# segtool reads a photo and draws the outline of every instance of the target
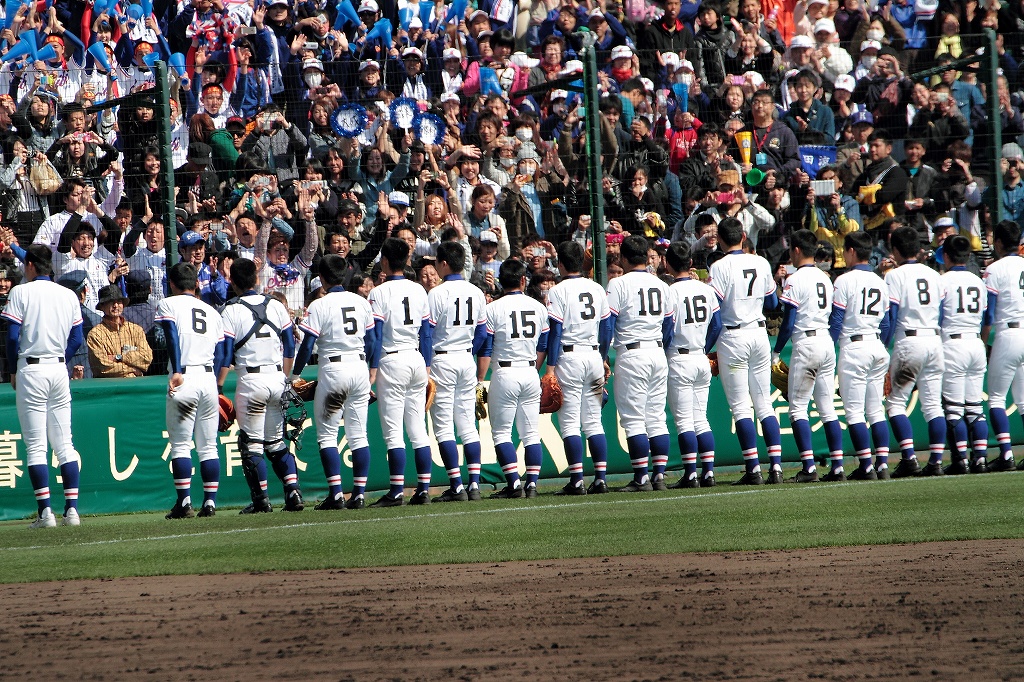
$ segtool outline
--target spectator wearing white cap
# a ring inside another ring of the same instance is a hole
[[[424,71],[425,63],[423,52],[419,48],[413,47],[405,47],[399,55],[398,49],[393,47],[391,57],[388,61],[389,71],[389,90],[398,93],[403,97],[407,97],[419,101],[428,101],[433,93],[427,83]]]
[[[853,60],[849,53],[840,46],[833,19],[823,18],[814,23],[813,30],[817,48],[815,54],[820,66],[819,72],[826,81],[833,84],[839,76],[849,74],[853,67]]]
[[[607,84],[608,91],[613,94],[618,92],[618,86],[631,78],[639,76],[639,60],[634,58],[633,50],[629,46],[621,45],[612,49],[610,53],[610,62],[602,71],[609,76]],[[606,80],[602,78],[602,86]]]
[[[443,50],[442,55],[442,68],[440,74],[440,84],[443,91],[442,102],[444,95],[455,94],[457,100],[457,93],[461,91],[464,82],[463,59],[462,53],[457,49],[449,47]]]
[[[877,60],[877,58],[882,46],[880,42],[876,40],[866,40],[861,42],[860,47],[860,57],[855,69],[852,72],[854,79],[858,81],[869,76]]]
[[[829,6],[829,0],[798,0],[793,6],[793,36],[802,35],[812,38],[814,33],[813,27],[816,22],[825,17],[827,11]]]
[[[622,25],[612,14],[603,12],[600,6],[596,6],[588,13],[587,22],[588,28],[596,37],[596,47],[598,51],[598,63],[602,63],[608,58],[611,51],[620,46],[626,46],[628,42],[627,32]]]
[[[857,105],[852,103],[852,94],[856,85],[855,79],[850,75],[838,76],[834,84],[832,96],[829,102],[835,121],[835,129],[838,133],[844,129],[848,117],[857,109]]]

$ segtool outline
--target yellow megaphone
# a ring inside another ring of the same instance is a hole
[[[882,187],[881,183],[861,186],[857,198],[858,203],[862,203],[868,205],[874,205],[876,201],[876,194]]]
[[[757,187],[765,178],[767,174],[756,167],[752,167],[751,170],[746,173],[745,178],[746,184],[751,187]]]
[[[735,133],[735,139],[737,143],[742,163],[747,164],[751,164],[751,157],[753,142],[753,134],[749,131],[742,131]]]

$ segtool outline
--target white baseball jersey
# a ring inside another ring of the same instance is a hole
[[[395,278],[387,281],[371,291],[368,299],[375,319],[383,322],[382,339],[382,348],[385,353],[418,348],[420,329],[424,320],[428,320],[430,314],[426,292],[419,283],[403,278]]]
[[[2,313],[3,317],[22,326],[19,344],[19,357],[49,358],[64,357],[69,335],[73,327],[82,324],[81,306],[76,295],[68,289],[47,279],[39,279],[11,288],[9,299]],[[13,365],[17,360],[9,357],[8,362]]]
[[[993,315],[993,325],[998,326],[1013,322],[1024,324],[1024,258],[1014,255],[1009,255],[998,260],[988,266],[984,273],[984,280],[989,292],[997,295],[997,300]]]
[[[472,348],[475,331],[477,326],[486,322],[486,300],[481,289],[460,278],[446,280],[431,290],[427,296],[428,302],[430,321],[434,327],[433,336],[433,350],[447,351],[464,350]]]
[[[234,356],[234,365],[239,366],[250,367],[272,365],[280,365],[283,360],[283,346],[280,335],[261,322],[257,322],[253,312],[241,303],[235,302],[227,305],[222,313],[225,336],[233,339],[237,342],[247,335],[254,325],[259,324],[258,328],[250,335],[241,348],[235,347]],[[275,299],[267,298],[267,319],[280,330],[290,329],[292,325],[291,319],[285,306]],[[264,301],[264,295],[249,295],[241,298],[251,305],[258,306]]]
[[[928,329],[939,330],[939,311],[942,300],[942,288],[939,274],[925,265],[915,262],[902,265],[888,272],[884,278],[889,291],[890,302],[899,306],[898,315],[896,322],[897,331]]]
[[[333,291],[310,303],[306,316],[299,325],[299,329],[318,336],[317,347],[319,355],[326,358],[346,354],[364,352],[365,333],[375,326],[373,313],[367,300],[355,293],[344,291]]]
[[[176,325],[178,336],[181,367],[212,366],[217,344],[224,339],[223,321],[216,309],[196,297],[188,295],[177,295],[165,298],[159,304],[156,318],[157,322],[171,321]]]
[[[732,253],[714,263],[710,269],[710,284],[722,302],[722,323],[725,328],[745,326],[766,320],[763,313],[764,298],[775,291],[775,285],[770,264],[763,257],[752,254],[740,253]]]
[[[67,223],[73,215],[65,210],[51,216],[42,223],[33,240],[32,244],[45,244],[55,253],[62,233]],[[96,215],[88,213],[82,216],[82,221],[91,224],[95,229],[97,236],[103,229],[102,224]]]
[[[597,346],[599,333],[600,322],[610,316],[610,310],[605,290],[595,281],[579,276],[566,278],[548,291],[547,308],[548,316],[562,324],[561,345]]]
[[[489,334],[493,334],[492,361],[536,361],[540,336],[549,330],[547,310],[542,303],[519,292],[512,292],[486,306],[486,329]]]
[[[612,280],[608,286],[608,304],[611,313],[617,315],[614,334],[617,349],[632,343],[660,341],[662,337],[662,321],[671,314],[668,286],[659,279],[644,270],[634,270]]]
[[[151,284],[150,301],[157,303],[164,297],[164,281],[166,270],[166,258],[165,249],[160,249],[156,254],[144,246],[135,252],[128,260],[130,271],[145,271],[150,275]]]
[[[86,293],[85,305],[95,311],[98,300],[98,292],[110,283],[108,274],[117,257],[101,245],[97,245],[93,253],[87,258],[76,257],[73,252],[65,254],[54,251],[52,262],[54,273],[58,278],[70,272],[79,271],[84,271],[88,278]]]
[[[963,268],[950,270],[940,277],[943,294],[942,313],[943,311],[942,330],[944,334],[979,334],[987,303],[987,293],[985,283],[977,276]],[[1020,296],[1024,299],[1024,292],[1020,292]]]
[[[269,264],[265,264],[259,274],[259,284],[263,292],[268,294],[279,291],[285,294],[289,307],[293,310],[299,311],[304,307],[306,287],[305,276],[310,266],[298,256],[290,262],[290,269],[283,269],[279,271]]]
[[[889,299],[888,288],[883,279],[869,269],[861,269],[857,266],[836,278],[833,295],[833,306],[844,311],[844,315],[841,333],[843,337],[878,334],[881,323],[889,308]]]
[[[826,273],[813,265],[806,265],[798,268],[796,272],[788,277],[780,299],[795,308],[794,332],[802,332],[827,329],[833,301],[833,283]]]
[[[670,311],[674,316],[674,334],[669,357],[679,348],[687,349],[693,352],[703,353],[707,338],[707,331],[713,315],[720,309],[716,292],[709,286],[693,278],[678,279],[670,288]]]

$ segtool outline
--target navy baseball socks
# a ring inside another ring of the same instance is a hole
[[[904,414],[894,414],[889,417],[891,428],[900,448],[901,460],[893,474],[894,478],[916,475],[920,469],[915,455],[912,428],[908,417]]]
[[[583,459],[584,453],[582,437],[578,435],[574,435],[563,438],[563,445],[567,461],[570,478],[569,482],[571,487],[583,487]]]
[[[649,483],[648,470],[648,463],[651,450],[650,441],[646,434],[640,434],[627,438],[627,447],[634,476],[633,483],[639,486],[641,486]]]
[[[671,443],[671,440],[668,434],[662,434],[657,436],[649,437],[649,441],[651,454],[651,462],[653,466],[652,486],[656,490],[666,490],[667,486],[664,482],[665,475]]]
[[[414,449],[414,460],[417,473],[417,484],[416,495],[421,495],[423,492],[429,494],[432,464],[431,457],[431,451],[429,446]]]
[[[865,479],[869,478],[874,472],[872,461],[871,434],[867,425],[864,421],[852,424],[848,424],[848,429],[855,454],[858,461],[858,465],[857,469],[853,475],[857,478]]]
[[[888,458],[890,450],[890,439],[889,426],[885,419],[871,424],[870,429],[871,435],[875,450],[875,468],[878,478],[888,478]]]
[[[604,433],[588,437],[587,442],[595,470],[595,480],[604,483],[606,479],[607,463],[607,441]]]
[[[794,439],[800,456],[802,467],[802,473],[807,474],[815,474],[816,472],[812,443],[812,436],[809,421],[805,419],[795,420],[791,424]],[[799,482],[804,482],[804,478],[799,477],[795,480]],[[812,480],[808,476],[806,480]],[[817,477],[813,477],[815,481]]]
[[[341,472],[341,460],[339,451],[337,447],[320,448],[320,456],[322,465],[329,488],[328,495],[328,499],[336,501],[343,498]],[[356,462],[355,453],[353,453],[353,466],[354,472]]]
[[[713,431],[707,431],[697,435],[697,448],[701,464],[701,487],[710,487],[714,486],[714,475],[715,441]]]
[[[177,457],[171,459],[171,469],[177,496],[176,506],[184,508],[191,504],[190,495],[191,480],[193,465],[190,457]]]
[[[447,474],[449,478],[450,490],[454,495],[464,490],[459,463],[459,456],[457,443],[453,440],[438,443],[440,455]]]
[[[353,486],[351,499],[356,500],[364,497],[367,482],[371,456],[369,446],[363,446],[352,451],[353,475]]]
[[[286,449],[267,454],[270,460],[275,474],[282,482],[286,500],[292,492],[299,489],[298,480],[297,468],[294,455]],[[266,489],[265,480],[263,481],[264,489]]]
[[[389,468],[390,485],[389,490],[386,496],[395,499],[401,499],[404,495],[404,474],[406,462],[406,451],[404,447],[388,449],[387,456]]]
[[[838,420],[834,419],[823,424],[827,445],[830,455],[830,469],[829,473],[825,478],[826,481],[840,481],[845,480],[845,475],[843,463],[844,458],[841,426]]]
[[[699,485],[697,474],[697,460],[698,442],[696,433],[692,431],[687,431],[677,435],[677,440],[684,469],[683,477],[679,484],[672,487],[698,487],[688,483],[692,481]]]
[[[1011,445],[1011,439],[1009,431],[1009,420],[1004,408],[991,408],[989,412],[991,424],[995,432],[1000,452],[999,456],[987,464],[990,471],[1004,471],[1013,470],[1014,460]]]
[[[219,457],[200,462],[200,473],[203,484],[204,496],[203,505],[197,516],[213,516],[216,505],[216,498],[219,487],[220,465]]]
[[[496,457],[506,479],[506,488],[490,496],[493,499],[508,499],[524,497],[522,482],[518,473],[517,455],[514,445],[510,442],[495,444]]]

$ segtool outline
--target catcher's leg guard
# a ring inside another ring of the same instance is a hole
[[[243,473],[250,492],[251,498],[254,503],[261,502],[266,496],[266,465],[262,454],[254,454],[249,451],[249,436],[243,431],[239,431],[238,447],[241,458]]]

